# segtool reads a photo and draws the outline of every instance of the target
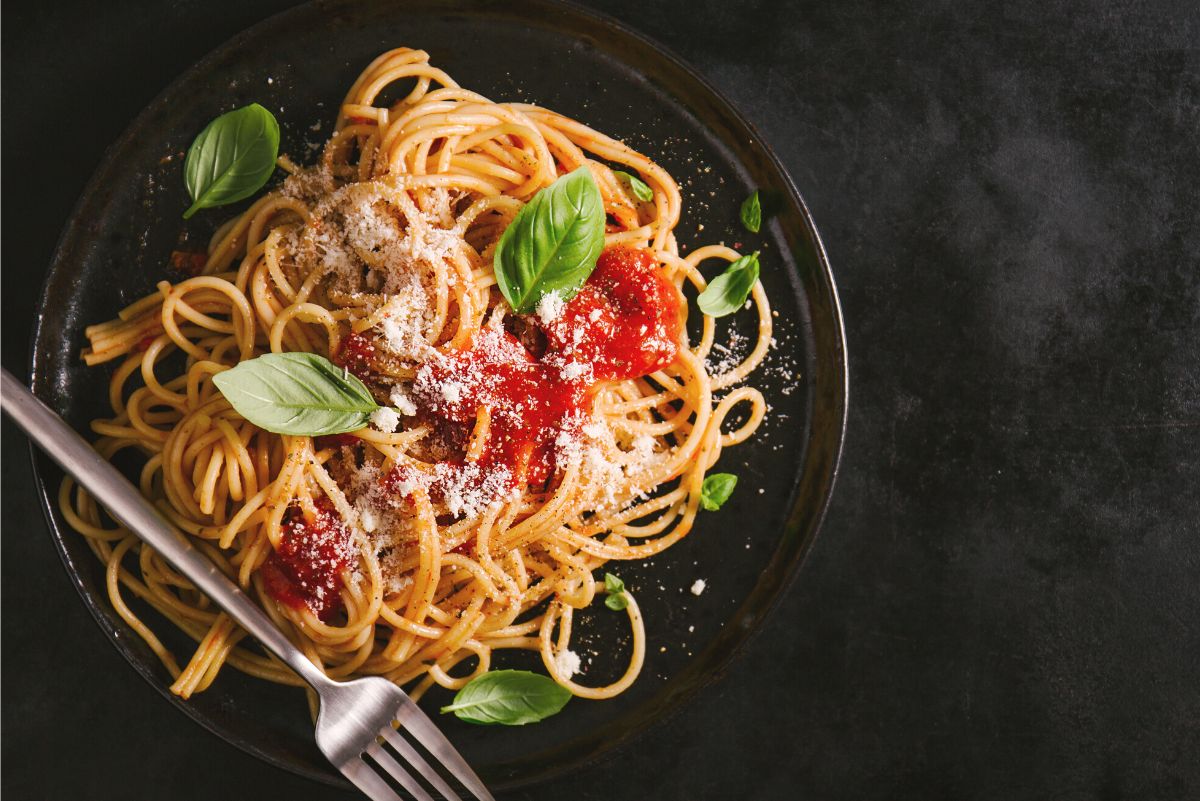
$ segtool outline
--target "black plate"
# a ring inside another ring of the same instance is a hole
[[[841,315],[829,265],[807,209],[780,164],[749,124],[699,76],[651,41],[595,13],[543,0],[507,0],[501,3],[321,2],[287,11],[244,32],[194,66],[152,102],[108,152],[73,213],[49,271],[34,337],[34,390],[81,430],[105,408],[106,369],[86,369],[78,357],[85,325],[111,318],[120,307],[152,290],[184,228],[180,214],[187,205],[179,158],[198,130],[217,113],[255,100],[274,110],[283,127],[283,149],[304,162],[328,132],[338,103],[354,77],[377,54],[398,44],[423,48],[462,85],[498,100],[531,100],[571,115],[644,151],[674,174],[684,189],[685,210],[677,234],[685,249],[716,241],[763,252],[762,278],[777,312],[777,344],[757,378],[773,410],[755,439],[727,452],[719,466],[742,476],[736,494],[721,512],[703,514],[691,536],[653,560],[618,567],[646,614],[649,645],[646,667],[632,689],[611,702],[573,701],[562,714],[535,726],[513,729],[479,728],[442,717],[446,732],[496,789],[531,783],[607,753],[662,719],[716,678],[770,609],[813,542],[833,484],[844,430],[847,378]],[[166,692],[169,679],[154,656],[109,607],[100,565],[79,536],[66,527],[53,502],[61,474],[40,456],[35,465],[52,532],[68,572],[92,614],[130,664],[170,701],[218,736],[274,764],[321,781],[342,783],[314,746],[304,701],[299,693],[226,670],[212,689],[185,703]],[[625,644],[601,610],[578,650],[608,644],[592,661],[583,680],[603,681],[619,672]],[[738,204],[755,187],[772,190],[780,209],[760,235],[748,235],[738,223]],[[229,211],[205,211],[187,225],[190,234],[207,234]],[[189,643],[168,635],[167,643],[185,655]],[[697,577],[708,583],[700,597],[688,591]]]

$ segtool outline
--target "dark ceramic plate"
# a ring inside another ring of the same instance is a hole
[[[736,493],[721,512],[703,514],[691,536],[650,562],[619,566],[645,612],[649,642],[647,664],[632,690],[605,702],[573,701],[561,714],[535,726],[500,730],[440,718],[448,734],[478,771],[498,789],[533,782],[613,751],[664,718],[720,675],[735,652],[758,627],[811,546],[832,488],[845,425],[847,372],[840,312],[829,265],[808,212],[787,175],[753,129],[706,82],[657,45],[604,17],[544,0],[506,0],[502,3],[328,2],[300,7],[267,20],[233,39],[180,77],[145,110],[107,154],[73,213],[50,268],[34,339],[33,380],[35,391],[82,431],[103,408],[108,369],[86,370],[78,357],[85,325],[111,318],[120,307],[152,290],[184,228],[180,215],[187,206],[180,157],[198,130],[217,113],[257,100],[274,111],[283,125],[283,149],[304,162],[328,132],[338,103],[357,73],[378,53],[401,44],[424,49],[461,84],[498,100],[531,100],[573,116],[644,151],[673,173],[682,185],[686,209],[677,233],[686,250],[711,241],[762,251],[762,278],[777,313],[777,345],[755,380],[772,406],[767,424],[751,442],[727,451],[719,466],[742,477]],[[100,566],[80,537],[66,527],[52,502],[61,474],[39,456],[36,467],[52,531],[68,572],[93,615],[131,665],[172,703],[220,737],[278,766],[326,782],[341,783],[313,744],[311,726],[301,694],[226,670],[212,689],[185,703],[167,693],[168,678],[155,657],[108,606]],[[626,652],[619,628],[600,611],[574,647],[590,657],[583,680],[602,682],[619,675]],[[749,235],[738,225],[738,204],[755,187],[771,190],[780,207],[761,235]],[[190,237],[205,236],[229,211],[205,211],[186,226]],[[700,597],[688,591],[698,577],[708,582]],[[167,642],[185,654],[190,644],[175,636]]]

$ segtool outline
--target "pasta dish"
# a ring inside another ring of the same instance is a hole
[[[620,562],[654,557],[688,534],[700,514],[727,498],[735,478],[709,475],[724,450],[752,436],[767,411],[762,394],[743,382],[764,358],[771,339],[771,316],[754,257],[714,244],[682,253],[674,233],[682,211],[680,190],[668,172],[618,140],[535,104],[497,103],[460,86],[419,50],[400,48],[380,55],[356,80],[339,109],[333,133],[313,165],[270,159],[286,176],[215,232],[205,252],[174,254],[175,279],[86,332],[85,363],[111,365],[110,416],[91,423],[101,453],[136,468],[140,490],[219,567],[249,592],[315,663],[335,678],[381,674],[419,697],[435,685],[456,691],[498,667],[496,655],[511,648],[537,652],[548,678],[574,696],[603,700],[631,686],[646,659],[646,629],[637,602],[617,577]],[[207,689],[225,664],[266,680],[302,686],[292,671],[247,641],[237,626],[138,538],[114,523],[69,477],[60,488],[61,511],[107,567],[107,592],[116,611],[158,655],[182,698]],[[573,621],[595,603],[629,619],[628,668],[611,684],[588,683],[571,648]],[[194,145],[186,167],[197,210],[213,205],[254,155],[225,141]],[[742,362],[714,376],[705,363],[719,337],[720,316],[736,312],[757,316],[758,338]],[[185,662],[176,657],[126,603],[139,598],[198,643]]]

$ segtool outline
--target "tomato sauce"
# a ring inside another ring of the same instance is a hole
[[[376,353],[376,348],[372,340],[360,333],[352,333],[344,341],[332,360],[334,364],[347,370],[361,380],[366,380],[371,373],[371,362]]]
[[[615,380],[637,378],[665,368],[677,358],[682,326],[681,311],[683,300],[677,288],[660,275],[654,255],[646,250],[618,247],[604,250],[587,282],[567,305],[560,317],[544,327],[551,349],[571,358],[590,364],[597,380]]]
[[[513,487],[544,484],[555,472],[556,441],[561,433],[578,429],[590,414],[596,382],[640,377],[664,368],[676,360],[681,339],[683,298],[674,285],[661,276],[653,253],[630,248],[612,248],[603,252],[587,282],[553,322],[539,323],[548,343],[544,353],[538,358],[516,338],[503,330],[490,328],[481,332],[472,346],[426,364],[418,372],[412,395],[423,417],[433,423],[474,424],[480,406],[490,412],[490,431],[477,467],[506,467],[511,473]],[[341,352],[351,354],[343,363],[353,372],[354,337],[350,337]],[[446,462],[441,470],[468,470],[467,464]]]
[[[262,566],[261,573],[267,592],[275,599],[294,608],[308,608],[324,622],[343,607],[340,591],[343,585],[341,573],[352,565],[353,550],[350,544],[350,532],[326,497],[316,501],[317,512],[312,519],[306,519],[299,506],[291,506],[285,514],[281,542]]]
[[[512,334],[496,329],[483,331],[472,347],[425,366],[418,373],[413,394],[419,406],[434,416],[459,423],[474,422],[479,407],[486,407],[490,414],[489,438],[479,461],[480,467],[503,466],[510,470],[515,485],[544,483],[553,471],[554,442],[560,431],[581,423],[584,410],[589,407],[588,384],[582,377],[564,378],[561,367],[536,359]]]

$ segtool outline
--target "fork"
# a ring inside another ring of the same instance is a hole
[[[382,677],[368,677],[343,682],[330,679],[285,636],[255,602],[198,550],[114,467],[7,370],[0,368],[0,396],[3,408],[34,442],[96,498],[119,522],[151,546],[224,611],[311,686],[321,698],[314,739],[322,752],[348,779],[374,801],[400,801],[401,797],[383,777],[388,776],[419,801],[463,801],[443,776],[416,750],[418,745],[451,777],[478,801],[494,801],[491,794],[445,736],[402,689]]]

